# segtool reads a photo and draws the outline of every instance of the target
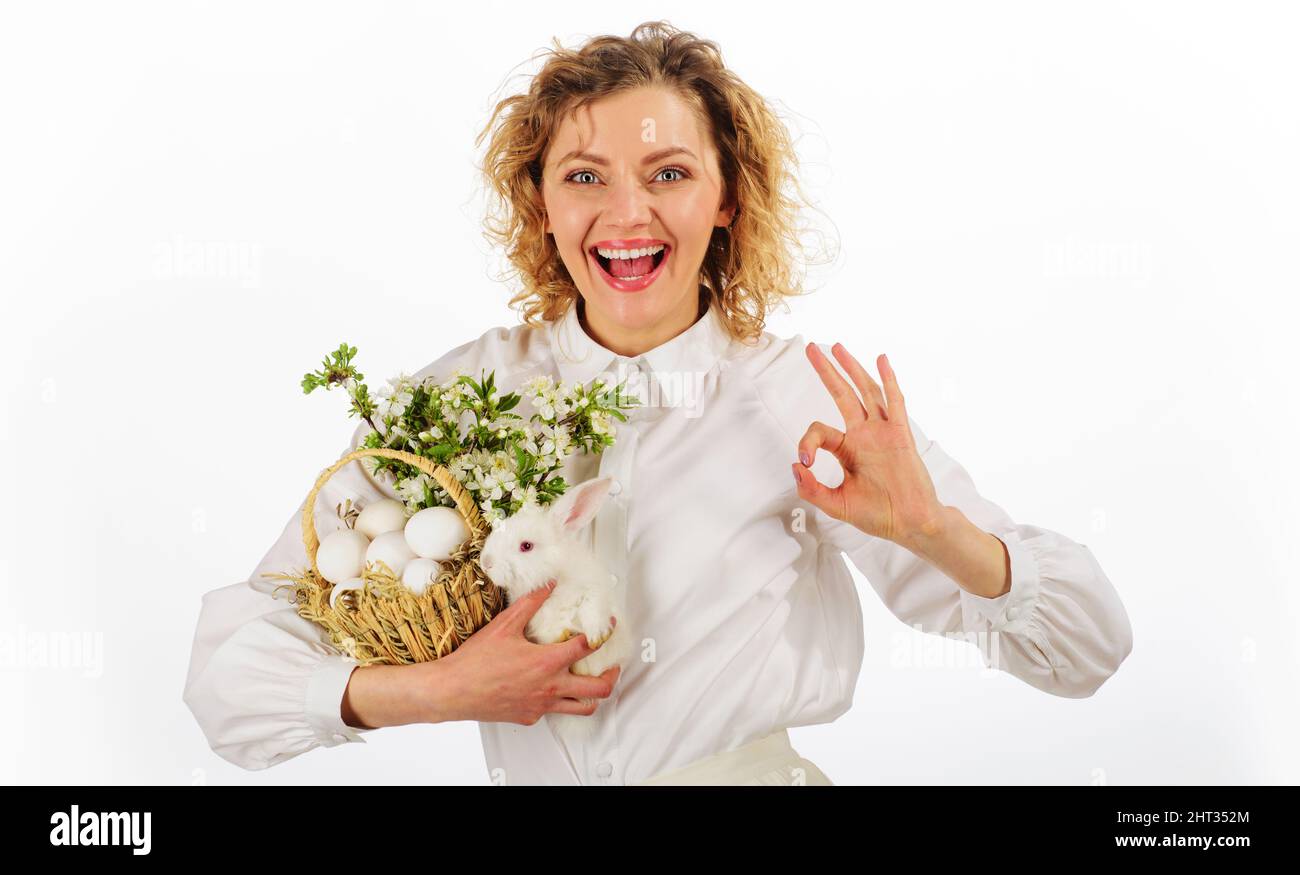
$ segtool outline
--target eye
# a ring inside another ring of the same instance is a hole
[[[599,180],[595,173],[589,170],[577,170],[570,173],[564,178],[566,182],[572,182],[582,185],[590,185]],[[674,182],[681,181],[689,176],[684,168],[674,166],[661,169],[656,175],[656,179],[666,173],[678,173],[680,177],[662,180],[666,182]],[[585,176],[590,177],[591,181],[578,179]]]
[[[532,550],[534,545],[531,541],[526,540],[521,542],[519,546],[520,552],[527,552]]]

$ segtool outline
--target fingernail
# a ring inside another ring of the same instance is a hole
[[[801,451],[799,454],[799,458],[802,464],[806,467],[810,466],[810,461],[807,453]]]

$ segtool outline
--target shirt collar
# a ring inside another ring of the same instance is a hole
[[[730,343],[731,338],[717,313],[716,305],[711,303],[707,311],[691,327],[660,345],[636,357],[621,356],[599,344],[586,333],[578,317],[578,305],[575,301],[561,318],[550,323],[550,345],[562,380],[567,383],[576,381],[585,385],[604,371],[615,372],[620,366],[636,362],[655,374],[676,374],[679,380],[686,375],[702,375],[710,372]]]

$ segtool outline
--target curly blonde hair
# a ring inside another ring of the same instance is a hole
[[[576,50],[565,49],[553,38],[554,48],[540,52],[547,60],[525,91],[499,101],[474,144],[491,135],[480,169],[488,185],[490,203],[485,222],[485,236],[504,250],[510,264],[505,279],[519,278],[523,288],[509,302],[522,310],[523,322],[534,325],[561,317],[580,295],[550,236],[545,231],[545,210],[541,196],[542,164],[547,146],[563,117],[600,98],[643,86],[665,86],[686,101],[712,136],[724,183],[724,201],[739,208],[730,227],[716,227],[700,268],[701,309],[712,302],[733,338],[750,341],[762,332],[767,317],[785,298],[802,295],[802,277],[794,271],[803,253],[800,219],[802,204],[810,204],[798,182],[796,154],[787,129],[762,96],[725,67],[718,45],[660,21],[640,23],[627,38],[610,35],[592,37]]]

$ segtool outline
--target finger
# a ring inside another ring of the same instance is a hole
[[[868,372],[842,344],[836,343],[831,350],[853,380],[863,398],[870,402],[865,405],[869,416],[873,413],[879,418],[888,419],[886,400],[880,387]]]
[[[556,580],[550,579],[544,586],[538,587],[521,597],[514,600],[498,616],[510,631],[522,634],[529,621],[539,609],[556,586]]]
[[[595,652],[599,647],[593,647],[585,634],[580,632],[567,639],[547,646],[556,648],[563,665],[569,665]],[[616,618],[611,617],[611,635],[613,627],[616,623]]]
[[[834,489],[829,488],[819,482],[811,470],[804,468],[798,463],[792,463],[792,469],[797,485],[797,492],[800,498],[809,502],[833,518],[841,520],[847,519],[847,513],[844,504],[842,489],[838,487]]]
[[[548,710],[553,713],[558,713],[590,716],[599,704],[597,699],[559,698]]]
[[[846,443],[846,435],[839,430],[820,421],[814,421],[808,428],[798,444],[797,450],[799,460],[808,468],[815,462],[817,449],[824,447],[845,467],[847,463]]]
[[[868,417],[860,399],[854,390],[815,343],[810,342],[804,350],[833,398],[843,417],[846,427],[851,427],[856,423],[864,420]]]
[[[877,360],[877,367],[880,372],[882,379],[891,417],[895,414],[906,424],[907,418],[904,397],[897,381],[897,377],[885,354],[881,354]]]
[[[575,699],[592,698],[605,698],[610,695],[621,674],[621,667],[615,665],[598,676],[575,675],[567,672],[559,688],[559,696]]]

